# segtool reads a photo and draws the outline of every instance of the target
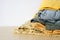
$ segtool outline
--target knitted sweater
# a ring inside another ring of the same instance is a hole
[[[60,0],[42,0],[41,4],[39,8],[39,10],[45,9],[48,8],[46,9],[51,9],[55,10],[60,9]]]

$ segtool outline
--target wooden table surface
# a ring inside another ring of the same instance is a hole
[[[60,36],[48,36],[36,35],[18,35],[13,33],[14,28],[17,28],[15,27],[0,27],[0,40],[60,40]]]

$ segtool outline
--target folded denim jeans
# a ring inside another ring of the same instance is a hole
[[[43,11],[39,11],[36,16],[38,17],[31,19],[31,22],[38,22],[43,24],[44,26],[45,24],[45,28],[48,30],[60,30],[60,10],[41,10]]]

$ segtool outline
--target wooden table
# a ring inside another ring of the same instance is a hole
[[[60,36],[48,36],[36,35],[20,35],[22,34],[18,35],[13,33],[14,28],[17,28],[15,27],[0,27],[0,40],[60,40]]]

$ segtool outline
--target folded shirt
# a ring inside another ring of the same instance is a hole
[[[60,0],[41,0],[41,1],[40,5],[39,10],[45,9],[46,7],[49,9],[54,9],[55,10],[60,9]],[[49,7],[50,8],[48,8],[48,7]]]
[[[31,22],[39,22],[46,26],[46,29],[49,30],[60,30],[60,10],[41,10],[43,11],[39,11],[36,16],[38,17],[32,19]]]

